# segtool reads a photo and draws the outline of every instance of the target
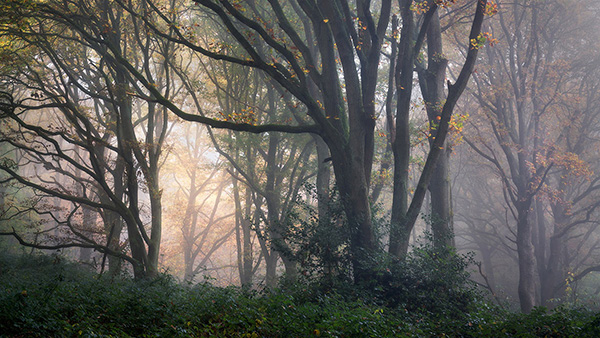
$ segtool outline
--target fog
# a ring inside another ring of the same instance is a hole
[[[254,289],[272,288],[283,282],[340,275],[356,283],[373,277],[371,258],[386,255],[401,260],[418,243],[455,248],[459,255],[473,256],[467,271],[489,298],[503,306],[528,312],[536,305],[596,304],[600,290],[600,69],[600,5],[595,1],[477,1],[440,2],[437,11],[390,2],[374,0],[370,15],[351,6],[342,14],[326,6],[315,12],[299,2],[226,1],[219,6],[210,1],[184,2],[77,0],[64,2],[50,1],[7,8],[0,18],[0,251],[56,254],[87,264],[99,273],[147,278],[168,272],[184,284],[208,281],[221,286],[236,285]]]

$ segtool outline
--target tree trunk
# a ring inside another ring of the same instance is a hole
[[[412,9],[410,9],[411,1],[405,1],[401,6],[402,25],[396,69],[396,89],[398,93],[396,125],[395,135],[392,146],[394,166],[393,199],[392,206],[389,252],[393,255],[400,257],[407,253],[412,227],[406,229],[406,215],[408,207],[408,173],[410,161],[410,106],[412,98],[414,58],[414,44],[413,37],[415,33],[415,26]]]
[[[566,276],[563,259],[565,250],[565,244],[562,237],[557,236],[552,236],[550,239],[548,263],[544,274],[541,278],[541,305],[550,308],[552,308],[558,304],[557,299],[563,294],[557,294],[557,286],[561,285],[564,281]]]
[[[330,156],[327,146],[321,137],[313,135],[316,145],[317,157],[318,165],[316,181],[316,189],[318,204],[319,221],[321,222],[325,220],[325,218],[330,217],[329,212],[329,195],[330,193],[329,188],[331,177],[329,164],[327,160]]]
[[[441,248],[449,246],[454,246],[454,240],[451,203],[451,190],[449,172],[449,154],[448,150],[444,150],[439,159],[429,187],[431,199],[431,224],[435,248]]]
[[[419,83],[424,99],[430,127],[429,142],[432,147],[441,117],[441,113],[445,96],[444,88],[446,76],[447,61],[443,53],[441,29],[438,10],[433,15],[427,31],[427,42],[428,68],[417,67],[419,75]],[[431,199],[431,223],[435,247],[440,248],[453,245],[453,237],[451,203],[451,192],[449,172],[449,163],[450,151],[447,145],[442,151],[438,159],[429,187]]]
[[[490,284],[488,285],[492,290],[495,294],[495,288],[496,284],[495,277],[494,266],[492,260],[492,249],[484,243],[478,243],[479,249],[482,256],[483,269],[486,275],[487,281]]]
[[[86,206],[82,206],[83,212],[83,225],[84,229],[92,227],[96,225],[97,216],[96,211]],[[79,255],[79,262],[90,263],[92,259],[93,248],[80,248]],[[85,235],[91,237],[92,232],[85,231]]]
[[[235,207],[236,235],[237,256],[238,270],[241,286],[244,288],[249,288],[252,286],[253,266],[253,253],[251,240],[250,213],[250,207],[252,204],[250,192],[247,188],[246,190],[245,197],[245,213],[242,209],[240,189],[237,180],[233,177],[233,188]]]
[[[332,158],[336,180],[346,215],[350,232],[350,252],[354,278],[356,283],[366,282],[371,279],[373,273],[372,266],[370,259],[376,248],[373,231],[373,226],[368,192],[369,190],[365,176],[363,163],[355,159],[350,149],[345,148],[343,154],[332,149]]]
[[[527,201],[522,201],[517,204],[518,211],[517,226],[517,247],[519,267],[519,272],[518,295],[522,312],[529,313],[535,305],[535,258],[532,240],[532,228],[528,218],[531,204],[531,198]]]
[[[265,287],[268,289],[272,289],[276,287],[277,283],[277,277],[276,273],[277,263],[279,257],[277,251],[270,251],[263,249],[263,254],[265,261],[266,268],[265,281]]]
[[[123,230],[123,222],[120,216],[116,213],[107,209],[104,214],[104,228],[107,239],[107,247],[112,250],[116,252],[121,252],[120,241],[120,237]],[[122,269],[122,259],[118,257],[112,255],[108,255],[108,271],[110,276],[116,276],[120,274]]]
[[[162,211],[161,192],[153,192],[152,190],[158,190],[158,184],[152,184],[155,186],[150,188],[151,192],[150,191],[151,199],[150,197],[151,206],[151,230],[150,243],[148,243],[148,265],[146,268],[146,276],[152,278],[158,276],[159,270],[158,268],[160,251],[160,246],[162,234]]]
[[[564,290],[561,290],[557,287],[563,284],[567,276],[565,257],[567,250],[565,241],[565,237],[562,231],[565,225],[569,223],[570,216],[568,216],[566,206],[559,202],[559,203],[552,205],[552,209],[554,217],[554,228],[552,236],[550,238],[548,258],[544,274],[541,278],[541,305],[548,307],[552,307],[559,303],[555,301],[564,295]],[[561,184],[562,188],[566,189],[565,185]]]

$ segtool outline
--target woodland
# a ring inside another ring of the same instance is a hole
[[[594,0],[0,0],[0,335],[12,336],[349,337],[449,336],[594,337],[600,333],[600,2]]]

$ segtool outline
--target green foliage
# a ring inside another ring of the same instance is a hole
[[[585,310],[561,308],[551,313],[540,307],[528,315],[508,313],[480,301],[471,302],[460,315],[449,313],[449,307],[442,315],[431,312],[436,306],[434,296],[442,298],[441,302],[450,302],[440,292],[440,284],[447,288],[451,283],[434,284],[433,279],[449,275],[431,268],[426,272],[414,271],[417,267],[440,259],[432,256],[426,247],[416,253],[407,263],[419,277],[436,294],[427,296],[423,289],[410,298],[396,299],[407,307],[389,308],[365,298],[350,299],[337,293],[313,293],[302,284],[290,289],[262,293],[245,291],[237,287],[219,288],[205,282],[192,287],[181,286],[166,274],[155,279],[137,281],[100,276],[75,264],[63,261],[59,256],[24,256],[20,257],[0,255],[0,332],[3,337],[266,337],[410,337],[419,336],[494,337],[597,337],[600,333],[600,315]],[[449,259],[447,265],[459,268],[461,263]],[[420,309],[417,302],[424,302],[430,308]]]
[[[457,255],[452,248],[436,249],[431,243],[431,238],[426,238],[423,243],[413,248],[412,252],[404,259],[398,259],[383,252],[365,255],[363,265],[373,267],[373,277],[369,282],[357,286],[352,284],[350,272],[352,268],[349,259],[350,255],[349,250],[350,232],[343,216],[343,211],[340,200],[335,194],[330,200],[328,217],[317,218],[317,211],[312,207],[298,200],[296,212],[289,217],[297,226],[288,226],[295,231],[286,233],[285,239],[298,249],[292,255],[300,264],[307,288],[321,292],[335,292],[350,300],[361,298],[389,308],[397,308],[411,312],[421,312],[443,316],[454,316],[466,312],[468,308],[477,298],[475,287],[469,280],[469,274],[466,269],[472,257]],[[375,220],[375,224],[387,222]]]
[[[600,315],[591,312],[585,309],[574,309],[558,308],[551,312],[542,307],[537,307],[530,314],[500,312],[500,315],[490,316],[489,309],[480,309],[479,312],[471,314],[470,317],[468,336],[478,337],[482,336],[489,337],[596,337],[600,336]]]
[[[362,265],[372,267],[373,278],[368,282],[353,286],[351,273],[352,269],[349,249],[351,232],[344,217],[342,204],[338,195],[334,194],[329,200],[328,214],[319,218],[317,210],[301,200],[297,202],[295,212],[287,217],[293,225],[286,227],[290,230],[283,238],[297,250],[289,254],[300,264],[305,287],[315,293],[334,292],[351,301],[358,299],[367,300],[371,303],[412,313],[425,313],[442,317],[456,317],[468,310],[470,305],[475,302],[478,296],[474,285],[469,280],[469,273],[465,270],[473,258],[466,256],[460,256],[451,248],[437,249],[431,244],[433,239],[427,238],[412,250],[410,254],[403,259],[392,257],[383,251],[373,254],[364,254]],[[385,230],[386,220],[373,220],[379,230]],[[315,190],[308,187],[309,192]],[[373,214],[378,214],[375,209]]]
[[[460,256],[451,248],[435,249],[429,240],[415,247],[403,260],[386,257],[377,267],[377,278],[370,287],[381,301],[388,307],[404,309],[410,312],[426,313],[430,316],[435,316],[447,318],[457,318],[468,312],[475,302],[480,298],[475,286],[469,279],[469,273],[465,270],[473,258],[469,256]]]
[[[350,278],[351,267],[349,250],[350,232],[338,193],[334,190],[328,199],[326,215],[318,215],[318,209],[301,199],[297,199],[295,209],[285,217],[288,221],[287,232],[283,235],[284,239],[294,251],[283,253],[290,256],[299,263],[302,274],[312,282],[319,281],[331,286],[338,281],[347,282]],[[306,183],[305,188],[312,197],[316,199],[316,188]]]
[[[327,337],[396,336],[402,323],[395,316],[386,316],[380,308],[366,306],[359,302],[348,302],[336,297],[322,297],[312,302],[299,301],[292,295],[282,292],[263,294],[245,292],[238,288],[218,288],[206,283],[189,288],[177,284],[171,277],[164,275],[157,279],[137,281],[101,277],[55,258],[44,256],[25,256],[21,258],[3,257],[0,263],[2,274],[0,281],[0,332],[7,336],[48,337],[68,336],[169,337],[294,337],[323,336]]]

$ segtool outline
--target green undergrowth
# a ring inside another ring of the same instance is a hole
[[[0,336],[7,337],[286,337],[428,337],[432,336],[471,337],[600,337],[600,315],[583,310],[561,309],[551,312],[539,308],[527,315],[509,313],[490,306],[482,301],[476,301],[464,312],[451,315],[443,312],[430,312],[404,306],[390,307],[368,298],[344,296],[333,292],[314,292],[305,286],[299,285],[269,292],[247,292],[235,287],[221,288],[205,283],[191,287],[178,284],[172,277],[165,275],[153,280],[135,281],[125,278],[111,278],[100,276],[77,265],[48,256],[29,256],[17,257],[0,255]]]

